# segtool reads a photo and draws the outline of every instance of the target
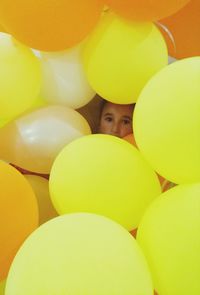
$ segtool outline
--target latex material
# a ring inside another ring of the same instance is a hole
[[[158,293],[164,295],[177,295],[200,294],[200,288],[199,276],[200,268],[200,239],[199,235],[200,221],[199,209],[200,207],[200,184],[181,185],[168,191],[158,198],[149,208],[146,212],[139,227],[137,235],[137,239],[148,261],[154,282],[154,285]]]
[[[86,120],[76,111],[62,106],[48,106],[34,111],[19,118],[0,129],[0,157],[20,167],[31,171],[45,174],[49,174],[53,161],[62,148],[67,144],[73,140],[80,137],[91,133],[90,128]]]
[[[145,87],[137,103],[134,113],[134,133],[137,144],[142,152],[155,170],[162,176],[174,183],[191,183],[200,181],[200,139],[199,135],[200,125],[200,118],[199,114],[200,106],[200,57],[195,57],[173,63],[158,73]]]
[[[177,0],[179,1],[171,0],[139,0],[141,1],[135,0],[105,0],[106,4],[107,4],[120,15],[129,19],[137,20],[142,21],[154,21],[168,16],[174,13],[180,9],[184,6],[190,1],[188,0]]]
[[[58,104],[67,106],[76,109],[81,107],[87,104],[95,95],[94,91],[89,84],[87,80],[86,75],[83,68],[81,57],[82,49],[83,45],[82,44],[72,49],[67,51],[56,53],[41,53],[41,60],[43,77],[42,90],[42,96],[48,104]]]
[[[38,176],[34,175],[25,175],[25,177],[30,184],[34,192],[37,199],[39,210],[39,224],[42,224],[47,221],[57,216],[59,216],[58,215],[53,206],[49,195],[49,185],[48,180],[47,180],[43,177]]]
[[[158,29],[151,23],[135,23],[124,20],[111,13],[107,13],[103,18],[87,40],[83,56],[84,65],[88,80],[94,90],[103,98],[114,103],[125,104],[136,102],[142,89],[151,77],[168,63],[168,59],[167,48],[164,39]]]
[[[30,49],[21,44],[13,39],[9,34],[4,33],[0,33],[0,120],[10,120],[17,116],[21,114],[32,106],[37,99],[40,90],[41,84],[41,75],[40,66],[39,62]]]
[[[36,198],[31,187],[25,178],[14,168],[0,160],[0,181],[1,185],[0,198],[0,239],[1,243],[0,244],[0,281],[4,280],[6,277],[12,261],[16,253],[21,245],[30,233],[35,230],[38,225],[38,207],[37,203]]]
[[[129,230],[136,228],[146,208],[152,201],[157,196],[161,193],[160,185],[156,175],[140,154],[138,150],[125,141],[114,136],[97,134],[99,135],[91,135],[83,137],[71,143],[63,149],[56,159],[53,165],[50,176],[50,194],[56,210],[61,214],[76,212],[90,212],[106,216],[116,221]]]
[[[45,51],[59,51],[73,46],[83,40],[96,24],[101,15],[103,7],[103,2],[98,0],[76,0],[72,1],[68,0],[61,0],[57,1],[51,0],[46,1],[42,0],[18,0],[14,2],[11,0],[2,0],[0,3],[0,19],[7,32],[9,32],[19,40],[30,47],[33,48]]]
[[[4,280],[5,281],[1,281],[0,284],[0,295],[4,295],[5,287],[6,281]]]
[[[170,54],[174,57],[179,59],[194,56],[200,56],[200,38],[199,40],[200,32],[200,0],[191,0],[185,7],[175,14],[165,19],[161,20],[161,22],[171,34],[173,38],[174,42],[169,38],[168,34],[164,33],[166,39]]]
[[[103,217],[90,214],[70,214],[53,219],[42,226],[32,235],[27,240],[17,255],[8,276],[6,290],[6,295],[35,295],[64,294],[79,295],[83,294],[92,295],[100,295],[104,294],[115,295],[136,295],[140,294],[147,295],[152,295],[153,293],[151,280],[147,265],[142,253],[132,236],[119,225]]]

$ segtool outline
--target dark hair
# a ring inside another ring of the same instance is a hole
[[[107,103],[111,103],[110,102],[104,99],[103,98],[100,104],[100,108],[99,117],[100,119],[104,108]],[[133,106],[133,110],[134,112],[135,104],[137,103],[134,103],[130,104],[125,104],[128,105]],[[117,105],[123,105],[121,104],[113,103]]]
[[[103,98],[100,104],[99,117],[100,120],[105,104],[109,102],[104,99]]]

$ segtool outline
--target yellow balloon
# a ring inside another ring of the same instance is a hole
[[[44,107],[47,107],[48,105],[42,97],[41,94],[39,94],[33,104],[31,104],[31,106],[24,112],[23,113],[23,114],[15,118],[16,119],[17,119],[28,114],[30,114],[30,112],[32,112]],[[10,120],[8,120],[4,123],[5,122],[2,122],[2,126],[3,126],[7,123],[11,123],[9,122],[14,121],[14,119]]]
[[[67,106],[76,109],[81,107],[87,104],[96,94],[89,84],[86,77],[81,59],[81,56],[83,44],[80,45],[66,51],[55,53],[45,53],[41,52],[42,78],[42,95],[48,104],[59,104]]]
[[[158,198],[147,210],[142,220],[138,230],[137,239],[148,261],[154,281],[155,287],[159,295],[177,295],[200,294],[200,282],[199,278],[200,270],[200,216],[199,212],[200,206],[200,184],[181,185],[169,190]]]
[[[152,284],[150,276],[146,262],[141,251],[133,237],[123,228],[119,225],[108,219],[100,216],[89,214],[69,214],[54,219],[44,224],[27,239],[15,258],[8,276],[6,288],[6,295],[41,295],[60,294],[81,295],[85,294],[90,295],[100,295],[104,294],[115,295],[153,295]]]
[[[10,120],[0,119],[0,128],[4,127],[9,121]]]
[[[51,167],[54,160],[57,155],[64,146],[70,142],[84,135],[87,135],[91,133],[90,127],[87,122],[79,113],[72,109],[62,106],[49,106],[31,112],[20,117],[0,129],[0,158],[30,171],[46,174],[50,174]]]
[[[151,164],[160,175],[174,183],[191,183],[200,181],[200,138],[199,134],[200,126],[200,118],[199,114],[200,106],[200,57],[193,57],[173,63],[161,71],[147,84],[138,100],[134,113],[134,132],[137,144],[144,155]]]
[[[40,90],[41,84],[41,71],[39,62],[30,49],[16,41],[9,35],[5,33],[0,33],[0,119],[12,119],[27,110],[34,102],[36,100]]]
[[[47,106],[47,103],[44,99],[41,94],[36,98],[36,99],[32,105],[27,112],[27,113],[31,111],[29,110],[33,110],[41,108]]]
[[[157,28],[151,23],[138,23],[127,21],[118,17],[111,13],[107,13],[102,19],[99,24],[89,38],[86,43],[83,56],[84,64],[88,79],[93,89],[102,97],[114,103],[128,104],[136,101],[140,92],[148,80],[158,71],[162,68],[167,65],[168,61],[167,47],[161,34]]]
[[[42,177],[34,175],[24,175],[32,187],[38,202],[39,212],[39,224],[42,224],[47,221],[57,216],[59,216],[58,215],[53,206],[50,198],[49,191],[49,184],[47,179],[45,179]]]
[[[2,281],[0,283],[0,295],[4,295],[5,288],[6,280]]]
[[[125,141],[116,137],[108,135],[89,135],[75,141],[65,147],[58,156],[53,165],[50,176],[50,194],[56,210],[61,214],[77,212],[90,212],[106,216],[116,221],[129,230],[136,228],[146,208],[152,201],[156,197],[161,193],[160,185],[157,176],[151,168],[143,159],[137,149]]]

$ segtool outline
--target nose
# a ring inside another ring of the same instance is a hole
[[[111,129],[111,133],[110,134],[115,136],[120,137],[120,127],[118,123],[116,122],[114,123],[113,124]]]

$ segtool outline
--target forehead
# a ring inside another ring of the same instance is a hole
[[[128,116],[132,117],[133,109],[133,105],[126,105],[116,104],[109,102],[108,102],[104,105],[102,113],[103,115],[107,113],[114,114],[112,115]]]

